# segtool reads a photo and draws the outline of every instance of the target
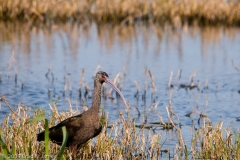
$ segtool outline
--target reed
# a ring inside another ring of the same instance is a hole
[[[229,128],[223,128],[223,122],[219,122],[216,126],[213,126],[211,122],[208,118],[204,118],[204,121],[202,125],[202,129],[197,130],[193,135],[192,142],[192,147],[196,147],[193,153],[195,158],[204,159],[239,159],[240,155],[240,151],[239,153],[240,147],[240,130],[236,131],[231,131],[231,129]]]
[[[190,23],[194,22],[208,24],[217,24],[219,23],[229,25],[233,24],[238,25],[240,24],[240,1],[238,0],[187,0],[152,0],[146,1],[140,0],[115,0],[110,3],[105,0],[92,1],[84,0],[78,1],[80,0],[40,0],[42,1],[34,0],[0,0],[0,20],[39,20],[43,22],[53,20],[64,20],[75,19],[83,21],[87,18],[93,19],[97,21],[106,22],[111,21],[123,23],[132,23],[138,20],[158,22],[169,21],[173,24],[180,25],[186,21]]]
[[[73,155],[63,146],[59,146],[51,142],[36,142],[36,134],[41,130],[45,130],[48,126],[52,126],[66,118],[80,112],[79,111],[73,110],[69,101],[69,111],[60,112],[57,107],[57,101],[53,101],[52,106],[50,104],[51,114],[47,115],[45,111],[40,108],[33,109],[19,104],[16,110],[7,115],[0,127],[1,134],[0,139],[0,158],[18,158],[25,159],[32,157],[35,159],[52,159],[56,158],[65,159],[71,159],[74,157],[80,159],[160,159],[162,155],[168,153],[170,158],[193,159],[240,159],[240,130],[232,131],[228,128],[222,128],[223,122],[219,122],[216,126],[213,126],[210,120],[206,117],[202,117],[202,127],[198,129],[192,129],[191,131],[192,137],[190,146],[186,145],[182,135],[181,130],[173,121],[172,116],[177,116],[173,111],[171,107],[166,107],[170,123],[163,122],[162,126],[171,125],[174,135],[179,138],[173,153],[167,148],[163,149],[163,145],[166,140],[162,139],[162,135],[153,131],[157,128],[144,126],[138,127],[133,118],[130,117],[129,112],[119,112],[119,116],[117,122],[109,122],[103,107],[102,110],[102,117],[100,121],[104,127],[102,133],[96,138],[87,143],[78,151],[77,155]],[[6,98],[2,95],[0,98],[7,106],[8,104]],[[50,147],[46,150],[48,143],[50,143]],[[159,120],[162,120],[161,115]]]

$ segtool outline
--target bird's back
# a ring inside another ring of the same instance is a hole
[[[61,145],[62,143],[63,138],[62,127],[65,126],[68,134],[68,140],[66,146],[75,145],[80,145],[86,142],[90,139],[98,135],[101,131],[102,127],[99,122],[100,121],[95,119],[99,117],[93,116],[94,115],[91,110],[89,110],[79,115],[71,117],[61,122],[55,126],[50,128],[49,129],[49,137],[53,142],[58,144]],[[37,140],[39,141],[43,141],[44,139],[44,131],[37,135]]]

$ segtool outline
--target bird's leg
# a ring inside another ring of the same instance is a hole
[[[75,145],[70,147],[69,148],[70,152],[72,155],[76,155],[77,151],[77,145]]]

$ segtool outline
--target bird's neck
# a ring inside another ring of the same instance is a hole
[[[94,95],[92,103],[92,109],[98,112],[100,107],[101,101],[101,90],[102,84],[98,82],[94,82]]]

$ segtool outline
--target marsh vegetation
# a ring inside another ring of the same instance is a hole
[[[238,0],[186,0],[152,0],[148,1],[130,0],[122,0],[124,1],[116,0],[112,1],[111,3],[105,0],[94,1],[82,0],[83,1],[75,0],[44,0],[40,1],[36,0],[0,0],[0,19],[13,21],[18,20],[23,20],[32,21],[39,20],[43,22],[55,20],[58,21],[64,20],[65,21],[70,19],[74,20],[83,21],[90,19],[101,22],[113,22],[128,23],[132,24],[139,20],[153,22],[160,22],[160,23],[168,21],[175,25],[187,23],[209,24],[240,25],[240,1]]]

